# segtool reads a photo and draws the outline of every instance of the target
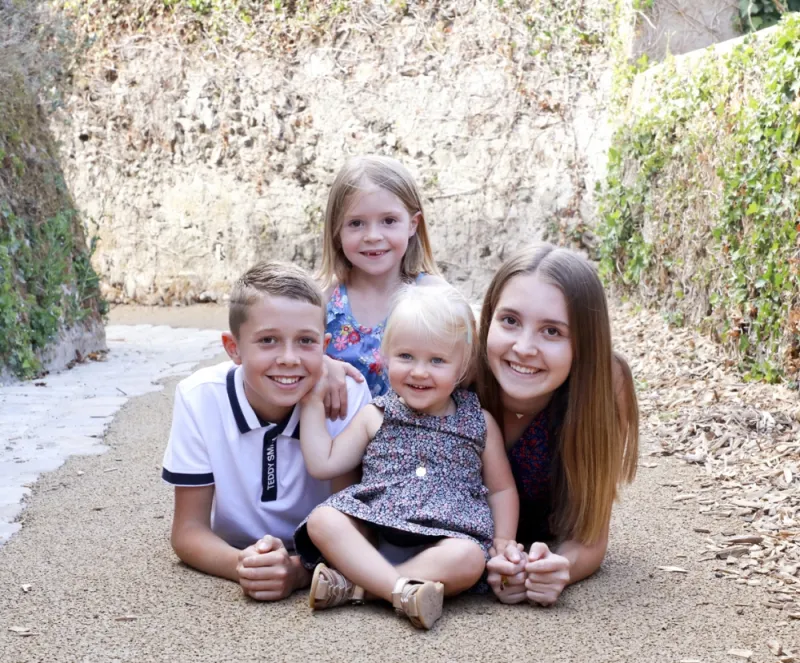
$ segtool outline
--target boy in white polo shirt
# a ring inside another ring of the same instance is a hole
[[[293,532],[303,519],[331,493],[330,482],[313,479],[306,471],[299,442],[299,402],[322,375],[325,344],[325,302],[321,290],[308,274],[294,265],[271,262],[252,267],[233,286],[229,309],[230,332],[223,334],[223,344],[232,361],[202,369],[177,385],[171,434],[164,457],[162,478],[176,487],[171,543],[178,556],[185,563],[207,573],[238,581],[246,594],[257,600],[278,600],[309,584],[310,575],[282,542],[292,543]],[[344,429],[356,412],[371,399],[367,385],[347,378],[347,417],[327,422],[332,438]]]

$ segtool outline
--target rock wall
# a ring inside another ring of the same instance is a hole
[[[636,59],[645,53],[651,61],[662,61],[668,53],[678,55],[705,48],[711,45],[737,37],[742,35],[739,12],[739,0],[655,0],[651,8],[639,16],[637,35],[631,45],[633,55]]]
[[[276,49],[257,27],[231,45],[231,37],[216,49],[210,38],[189,43],[175,35],[173,15],[139,32],[120,31],[85,53],[53,126],[62,144],[62,161],[71,191],[99,240],[94,260],[109,300],[154,304],[221,299],[233,279],[257,259],[275,256],[313,268],[318,262],[323,209],[334,174],[350,154],[385,153],[401,159],[415,174],[423,191],[435,255],[449,279],[478,297],[503,255],[523,242],[548,237],[593,242],[594,184],[602,175],[610,133],[606,116],[614,17],[610,8],[583,9],[585,3],[537,1],[524,5],[458,1],[414,4],[355,2],[322,33],[293,48]],[[264,25],[282,18],[262,15]]]
[[[48,125],[48,113],[55,76],[61,64],[60,53],[48,45],[55,42],[57,22],[33,4],[18,5],[7,0],[0,0],[0,384],[15,378],[33,377],[46,370],[58,370],[106,346],[102,320],[103,302],[99,299],[98,279],[91,266],[83,223],[67,190],[58,159],[58,151]]]

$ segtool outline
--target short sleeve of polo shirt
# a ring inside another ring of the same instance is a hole
[[[179,384],[176,390],[171,431],[163,461],[162,478],[169,484],[185,487],[194,486],[205,486],[214,484],[214,477],[210,462],[207,446],[198,426],[196,416],[182,389],[183,384]]]

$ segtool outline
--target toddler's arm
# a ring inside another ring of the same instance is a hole
[[[381,410],[372,405],[368,405],[359,410],[349,424],[336,438],[332,439],[327,428],[323,398],[325,388],[324,379],[302,400],[300,424],[300,438],[301,448],[306,466],[310,475],[318,479],[332,479],[340,476],[359,466],[366,448],[381,424],[383,416]]]
[[[515,540],[517,531],[519,512],[519,499],[510,465],[506,453],[500,428],[490,414],[484,410],[484,415],[487,427],[487,434],[485,448],[482,456],[483,468],[483,480],[489,492],[487,500],[491,509],[494,525],[494,548],[499,551],[504,550],[508,542]]]

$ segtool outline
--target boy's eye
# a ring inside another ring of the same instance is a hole
[[[264,344],[273,344],[277,342],[277,341],[276,337],[272,336],[266,336],[259,339],[259,343]]]
[[[315,343],[316,343],[316,339],[313,337],[302,337],[299,342],[303,345],[311,345]]]

